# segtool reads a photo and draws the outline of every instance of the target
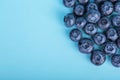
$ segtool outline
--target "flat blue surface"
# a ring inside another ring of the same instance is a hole
[[[120,68],[115,68],[111,65],[110,60],[107,59],[107,60],[103,66],[97,67],[92,64],[91,63],[89,59],[89,55],[84,55],[79,52],[77,47],[77,43],[72,42],[69,38],[69,33],[70,29],[65,28],[63,21],[63,16],[69,12],[71,12],[69,9],[65,8],[62,4],[62,0],[0,0],[0,80],[120,80]]]

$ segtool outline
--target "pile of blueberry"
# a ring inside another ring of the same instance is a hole
[[[70,32],[70,39],[75,42],[78,42],[78,48],[81,53],[90,54],[90,59],[93,64],[99,66],[103,64],[106,60],[106,56],[108,56],[111,60],[112,65],[116,67],[120,67],[120,56],[119,52],[120,48],[120,1],[118,0],[93,0],[95,1],[87,0],[63,0],[63,4],[68,8],[72,8],[73,12],[67,14],[64,18],[64,22],[66,26],[67,27],[72,29]],[[84,33],[89,36],[89,38],[82,35],[84,34]],[[97,46],[98,46],[98,48],[94,47]]]

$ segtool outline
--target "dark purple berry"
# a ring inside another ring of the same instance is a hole
[[[93,35],[97,32],[97,28],[95,24],[89,23],[87,24],[86,25],[84,29],[85,33],[89,35]]]
[[[94,42],[98,45],[101,45],[105,43],[106,41],[107,40],[105,35],[101,33],[96,33],[93,37]]]
[[[86,24],[87,22],[85,18],[83,17],[78,17],[76,20],[76,25],[78,29],[79,29],[83,28]]]
[[[91,59],[90,57],[92,63],[97,66],[98,66],[102,65],[105,61],[106,60],[106,56],[104,52],[100,50],[94,50],[91,55]]]
[[[117,50],[117,47],[115,43],[111,42],[107,42],[104,47],[104,50],[106,54],[111,55],[116,54]]]
[[[97,4],[93,3],[89,3],[87,6],[87,11],[92,10],[98,10],[98,8]]]
[[[74,13],[79,16],[82,16],[83,15],[85,10],[83,5],[76,5],[74,9]]]
[[[109,1],[105,1],[101,6],[101,13],[104,15],[110,15],[113,11],[113,4],[110,2]]]
[[[112,18],[113,27],[114,26],[120,27],[120,15],[114,15]]]
[[[75,23],[75,16],[71,13],[67,14],[64,18],[64,22],[67,27],[72,27]]]
[[[113,28],[109,28],[106,33],[107,38],[113,41],[116,41],[118,37],[117,31]]]
[[[87,12],[86,17],[87,21],[91,23],[95,23],[99,21],[97,20],[99,20],[101,16],[99,12],[95,10],[91,10]]]
[[[115,28],[119,37],[120,37],[120,27],[117,27]]]
[[[115,3],[115,11],[118,13],[120,13],[120,2],[116,2],[118,3]]]
[[[82,38],[82,34],[81,31],[80,31],[77,29],[73,29],[70,33],[70,39],[73,41],[77,42]]]
[[[85,4],[88,3],[89,0],[79,0],[77,1],[81,4]]]
[[[120,55],[118,54],[116,54],[111,57],[111,61],[112,65],[116,67],[120,67]]]
[[[91,40],[87,38],[84,38],[80,40],[78,44],[78,47],[80,52],[88,54],[92,52],[94,48],[93,44],[94,46],[94,44]]]
[[[93,0],[97,3],[100,3],[105,1],[107,0]]]
[[[119,0],[109,0],[112,2],[117,2]]]
[[[67,7],[70,8],[74,7],[74,6],[76,2],[76,0],[63,0],[63,4]]]
[[[103,17],[98,21],[98,25],[100,29],[105,30],[109,28],[111,24],[111,23],[108,17]]]
[[[120,38],[118,38],[116,42],[117,45],[120,50]]]

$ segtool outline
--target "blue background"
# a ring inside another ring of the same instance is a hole
[[[89,59],[89,55],[82,54],[78,51],[77,44],[77,43],[72,42],[69,38],[69,33],[70,29],[68,29],[64,26],[63,19],[64,15],[72,11],[69,9],[65,8],[62,4],[62,0],[0,0],[0,80],[88,80],[86,79],[93,80],[120,80],[120,69],[118,68],[114,68],[111,64],[109,58],[104,64],[103,66],[97,67],[92,64],[91,63]]]

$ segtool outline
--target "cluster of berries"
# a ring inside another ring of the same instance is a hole
[[[64,22],[66,26],[66,27],[70,28],[74,26],[75,24],[75,28],[73,28],[70,32],[70,39],[75,42],[78,42],[78,47],[80,52],[82,53],[89,54],[91,55],[90,59],[93,64],[98,66],[103,64],[105,62],[107,54],[110,57],[112,65],[116,67],[120,67],[120,54],[117,53],[119,53],[120,45],[120,8],[120,1],[116,0],[96,0],[92,1],[88,0],[63,0],[63,4],[68,8],[72,8],[73,10],[73,12],[72,13],[68,13],[64,18]],[[87,38],[83,36],[83,32],[90,36],[90,38]],[[96,44],[99,48],[97,50],[95,47]]]

